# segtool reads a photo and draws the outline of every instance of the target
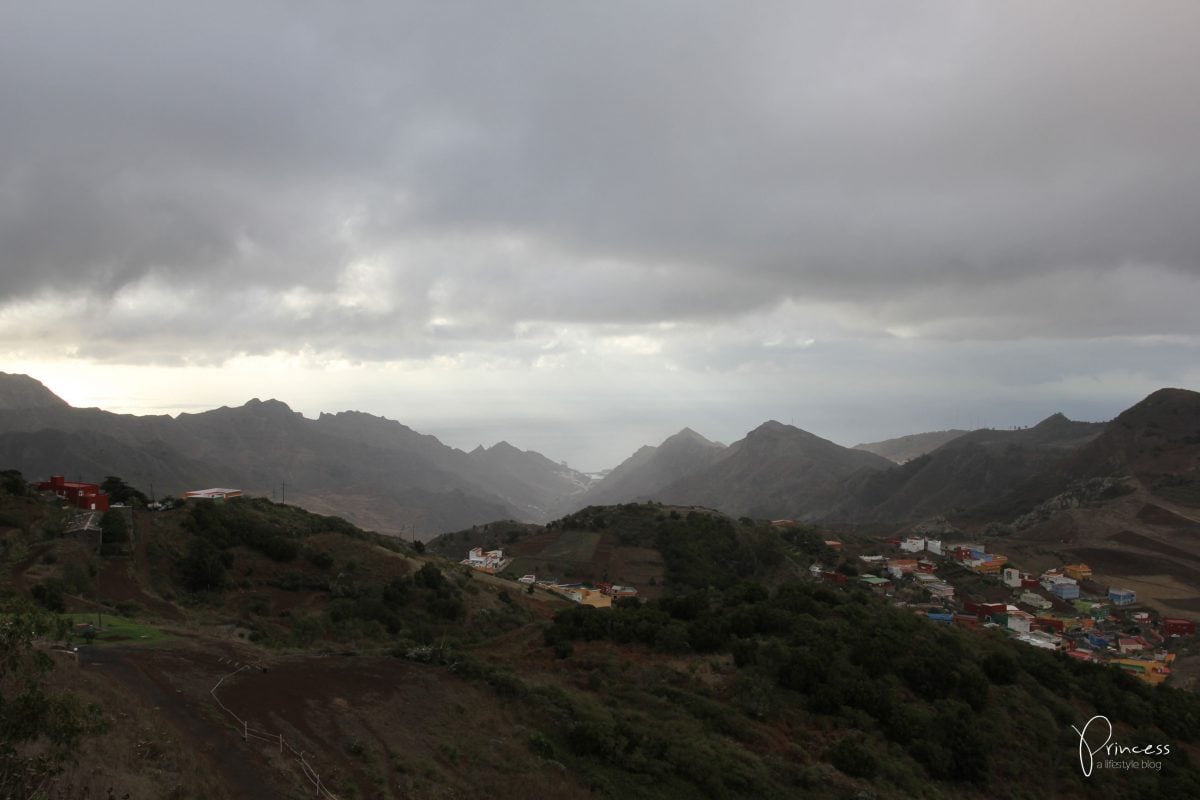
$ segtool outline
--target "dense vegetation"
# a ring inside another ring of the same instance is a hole
[[[779,530],[752,520],[648,504],[586,509],[554,524],[566,531],[606,531],[627,544],[661,551],[669,592],[650,602],[621,600],[610,610],[568,605],[547,624],[534,622],[538,602],[459,567],[418,558],[414,548],[293,507],[246,498],[136,517],[142,546],[164,579],[157,593],[184,606],[191,619],[236,627],[269,647],[390,653],[481,683],[512,714],[532,765],[551,766],[602,796],[628,798],[707,797],[1127,797],[1200,796],[1200,775],[1179,743],[1200,741],[1200,699],[1165,688],[1151,689],[1122,673],[1014,644],[1001,635],[939,626],[860,591],[795,580],[809,563],[829,557],[822,535],[802,526]],[[65,695],[38,694],[27,666],[0,674],[0,723],[41,722],[3,730],[5,770],[45,776],[32,758],[59,752],[95,722],[86,707]],[[1070,727],[1103,712],[1117,725],[1117,742],[1171,742],[1162,771],[1131,771],[1085,780],[1075,759],[1078,740]],[[88,572],[68,569],[66,542],[39,528],[40,549],[22,551],[52,576],[29,586],[47,608],[69,606]],[[530,526],[500,525],[477,534],[505,539],[537,531]],[[135,560],[95,560],[115,572]],[[38,500],[16,496],[11,509]]]
[[[59,770],[81,738],[101,732],[104,727],[98,707],[86,703],[71,693],[49,691],[46,685],[46,675],[54,667],[51,657],[33,645],[38,638],[66,639],[66,625],[63,621],[30,607],[16,597],[9,595],[0,599],[2,623],[0,627],[0,797],[34,797]]]
[[[549,524],[547,528],[554,530],[612,531],[622,545],[655,548],[662,556],[669,587],[676,589],[691,587],[725,587],[745,578],[768,574],[784,560],[785,543],[776,530],[767,525],[745,518],[736,522],[725,515],[705,509],[675,509],[655,503],[631,504],[611,507],[589,507]]]
[[[545,634],[546,643],[565,657],[579,641],[604,641],[690,657],[732,656],[735,672],[726,706],[700,702],[697,717],[716,716],[727,729],[713,740],[735,747],[738,716],[771,721],[786,729],[818,728],[829,731],[828,760],[845,774],[879,783],[882,788],[914,793],[929,782],[983,789],[1032,772],[1080,789],[1083,776],[1071,757],[1079,743],[1069,726],[1082,724],[1092,713],[1105,713],[1118,727],[1117,740],[1137,742],[1195,741],[1200,739],[1200,697],[1163,687],[1152,689],[1121,672],[1012,643],[1003,637],[939,626],[859,591],[846,592],[811,584],[789,584],[771,592],[759,584],[743,582],[723,590],[707,589],[643,604],[620,602],[611,612],[576,606],[559,612]],[[1177,744],[1160,771],[1133,771],[1120,777],[1122,796],[1200,796],[1200,774]],[[576,732],[566,738],[579,756],[637,764],[651,757],[637,740],[617,735],[639,712],[612,704],[604,730],[621,743],[603,745]],[[684,779],[691,771],[668,750],[658,752],[656,767]],[[1104,796],[1114,782],[1096,782],[1096,796]],[[752,790],[768,794],[775,782],[768,780]]]
[[[200,594],[232,589],[248,591],[250,598],[243,606],[243,622],[260,642],[309,646],[322,640],[356,643],[372,641],[402,651],[409,646],[448,638],[454,642],[470,639],[481,629],[505,630],[528,621],[528,616],[502,604],[500,609],[481,609],[469,620],[464,593],[478,593],[467,570],[456,570],[448,575],[433,564],[407,560],[416,553],[394,539],[364,532],[337,517],[323,517],[261,499],[238,498],[224,503],[192,503],[182,525],[194,535],[178,563],[184,588]],[[289,592],[317,593],[320,600],[305,611],[272,615],[264,599],[253,590],[265,586]],[[239,568],[239,547],[254,552],[287,569]],[[330,533],[334,540],[352,539],[358,545],[348,550],[329,547]],[[371,560],[372,547],[381,548],[399,557]]]

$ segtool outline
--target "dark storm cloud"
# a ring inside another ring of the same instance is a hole
[[[1195,4],[1059,3],[727,3],[213,4],[87,3],[7,7],[0,15],[0,292],[11,304],[58,294],[88,296],[81,322],[97,351],[123,341],[123,359],[192,349],[208,356],[307,347],[376,360],[516,341],[524,321],[644,325],[665,321],[714,323],[776,308],[784,299],[838,305],[841,324],[857,331],[924,337],[1094,336],[1200,332],[1184,303],[1200,275],[1199,105],[1191,100],[1200,68]],[[172,305],[160,296],[172,291],[192,300]]]

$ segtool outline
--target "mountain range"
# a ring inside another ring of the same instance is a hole
[[[0,464],[34,478],[57,474],[97,481],[110,473],[161,496],[209,486],[232,486],[253,494],[279,497],[324,514],[336,514],[376,531],[424,537],[500,519],[545,522],[587,506],[651,500],[670,504],[707,506],[735,516],[900,526],[945,515],[966,529],[1011,524],[1089,481],[1125,481],[1127,492],[1152,499],[1169,513],[1191,519],[1188,508],[1200,504],[1200,394],[1182,389],[1161,389],[1108,423],[1077,422],[1055,413],[1033,427],[1014,430],[941,431],[848,448],[792,426],[769,420],[727,447],[686,428],[656,446],[644,446],[599,480],[506,442],[463,452],[393,420],[351,410],[308,419],[277,400],[257,400],[194,414],[138,416],[71,407],[31,377],[0,373]]]
[[[546,522],[592,482],[588,476],[506,443],[465,453],[391,420],[357,412],[326,414],[309,420],[280,401],[254,399],[237,408],[224,407],[195,414],[140,416],[73,408],[28,376],[0,374],[0,464],[20,470],[32,479],[56,474],[97,482],[106,475],[117,475],[160,496],[215,486],[238,488],[248,493],[285,499],[320,513],[341,515],[364,527],[388,533],[423,536],[505,517]]]

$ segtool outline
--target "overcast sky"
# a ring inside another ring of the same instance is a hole
[[[505,440],[589,470],[608,466],[687,425],[728,442],[771,417],[847,444],[936,428],[1029,424],[1058,410],[1078,419],[1107,419],[1161,385],[1200,388],[1200,4],[1193,2],[671,2],[205,2],[6,3],[0,6],[0,370],[32,373],[73,404],[167,414],[275,396],[307,414],[353,408],[387,416],[466,448]]]

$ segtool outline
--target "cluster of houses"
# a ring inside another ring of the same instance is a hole
[[[638,591],[635,587],[605,582],[592,583],[561,583],[553,579],[539,579],[533,574],[525,574],[516,581],[526,585],[534,585],[578,603],[599,608],[610,608],[614,600],[627,597],[637,597]],[[484,551],[482,547],[475,547],[468,551],[468,556],[461,563],[473,569],[489,574],[496,574],[502,571],[512,563],[512,559],[506,557],[501,549]]]
[[[1036,577],[1011,566],[1003,554],[988,553],[984,545],[975,543],[945,544],[940,540],[921,537],[888,540],[899,551],[896,556],[861,555],[859,570],[830,570],[815,564],[811,569],[812,577],[843,587],[854,581],[880,594],[906,598],[933,622],[971,627],[1000,627],[1027,645],[1066,652],[1071,657],[1114,665],[1153,685],[1168,678],[1174,655],[1165,648],[1172,637],[1195,636],[1196,626],[1192,620],[1156,616],[1136,608],[1136,591],[1112,585],[1101,593],[1093,582],[1093,572],[1087,564],[1070,564],[1046,571]],[[1008,592],[988,590],[989,602],[970,596],[955,598],[955,588],[936,573],[948,564],[955,564],[971,573],[994,577]],[[853,577],[844,572],[873,572]]]
[[[559,583],[551,579],[535,581],[538,586],[580,604],[600,608],[610,608],[615,600],[627,597],[637,597],[638,591],[635,587],[601,582],[593,584],[589,583]]]

